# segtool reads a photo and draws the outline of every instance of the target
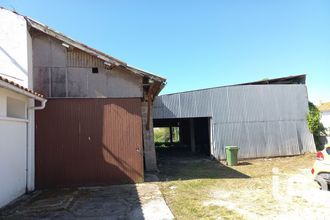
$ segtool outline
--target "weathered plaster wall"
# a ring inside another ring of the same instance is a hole
[[[32,72],[31,70],[31,66],[28,65],[31,63],[28,56],[31,52],[29,50],[31,41],[29,34],[27,30],[27,25],[26,21],[24,17],[12,12],[5,9],[0,9],[0,74],[3,76],[27,88],[29,85],[28,79]]]
[[[77,49],[71,47],[69,48],[64,47],[60,41],[44,34],[35,31],[33,34],[33,57],[34,63],[33,67],[34,77],[34,88],[48,97],[87,97],[91,98],[114,97],[142,97],[142,78],[134,75],[118,68],[108,70],[102,61],[97,58]],[[92,73],[92,67],[98,67],[98,74]]]

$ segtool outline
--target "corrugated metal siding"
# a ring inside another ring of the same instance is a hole
[[[294,155],[309,151],[315,151],[315,147],[313,138],[307,127],[306,116],[308,109],[307,89],[305,85],[246,85],[244,86],[239,86],[216,88],[160,96],[156,98],[154,108],[154,119],[175,118],[202,117],[211,117],[212,135],[212,142],[211,151],[212,155],[219,159],[225,159],[224,145],[236,145],[240,147],[239,158],[249,158],[288,155]]]
[[[143,179],[143,155],[136,151],[138,147],[142,153],[142,135],[141,104],[140,99],[136,98],[122,99],[106,99],[52,99],[47,102],[46,108],[42,111],[36,111],[36,184],[38,188],[65,186],[98,185],[141,182]]]

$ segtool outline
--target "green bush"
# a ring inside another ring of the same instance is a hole
[[[160,128],[154,128],[154,142],[157,143],[170,143],[170,128],[168,127],[162,127]],[[177,143],[180,141],[179,132],[179,127],[172,127],[172,139],[173,143]]]
[[[154,141],[159,143],[163,143],[171,141],[170,140],[170,133],[169,128],[155,128],[154,131]]]
[[[322,150],[323,148],[323,147],[320,140],[320,135],[325,135],[325,129],[323,125],[320,121],[321,117],[320,113],[317,107],[311,102],[309,102],[309,112],[307,116],[307,120],[309,129],[312,134],[313,134],[316,147],[317,150]]]

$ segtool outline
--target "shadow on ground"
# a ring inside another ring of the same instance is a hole
[[[0,210],[0,219],[78,219],[82,218],[103,219],[144,219],[139,196],[135,185],[123,185],[119,186],[102,187],[80,188],[69,188],[37,191],[29,195],[24,196],[12,204]]]
[[[159,175],[160,181],[177,180],[207,179],[236,178],[249,178],[251,177],[234,169],[236,167],[230,167],[218,161],[213,159],[209,156],[194,154],[188,151],[183,150],[163,149],[157,149],[158,167],[160,171]],[[247,166],[251,164],[247,162],[243,162],[238,165]]]
[[[244,161],[245,162],[238,162],[238,166],[243,166],[252,165],[252,163]]]

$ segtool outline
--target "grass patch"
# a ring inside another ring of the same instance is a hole
[[[193,157],[167,158],[162,158],[159,165],[161,182],[159,184],[165,199],[170,208],[177,219],[243,219],[248,218],[253,219],[255,216],[274,215],[282,208],[272,196],[272,170],[275,166],[279,169],[280,175],[286,176],[297,172],[301,169],[312,167],[314,155],[308,154],[307,155],[291,157],[266,159],[260,159],[245,161],[241,161],[241,165],[233,167],[228,167],[221,163],[204,158]]]

